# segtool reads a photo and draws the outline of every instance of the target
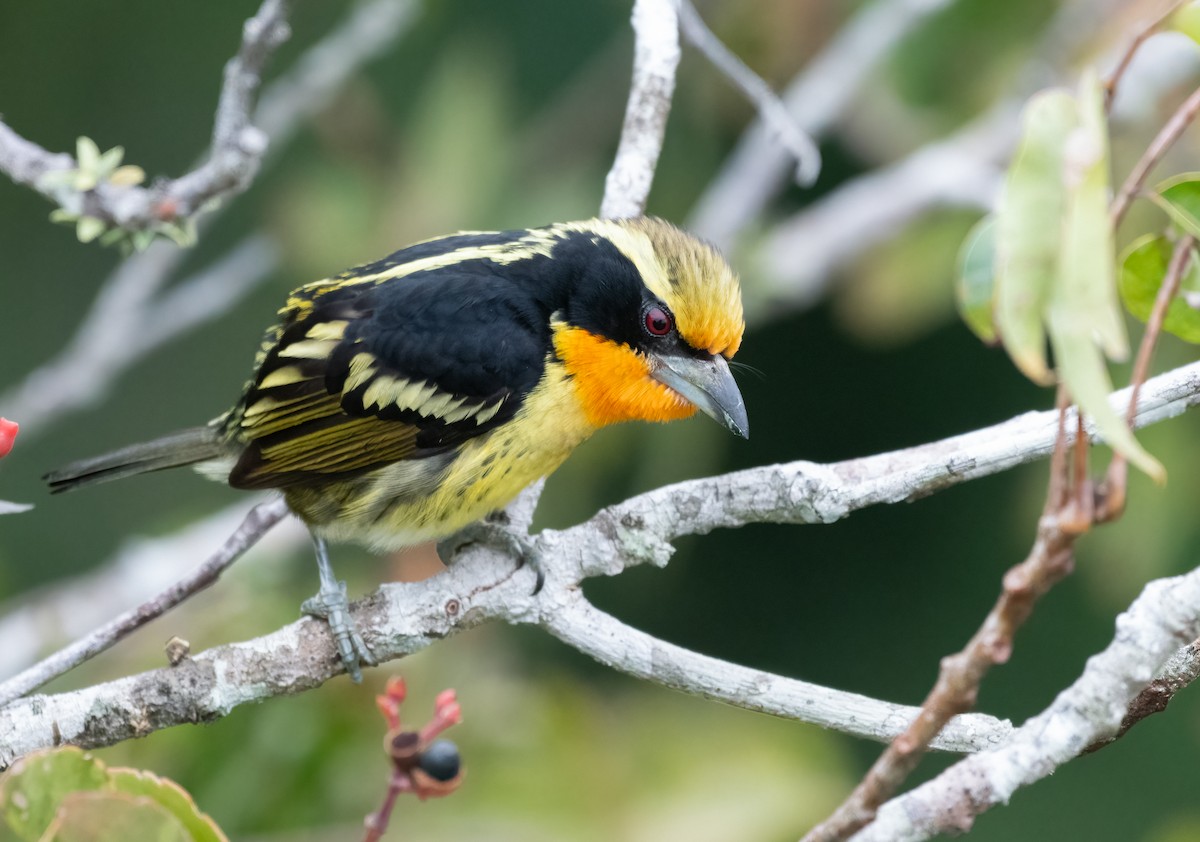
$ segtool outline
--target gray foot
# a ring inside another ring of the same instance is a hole
[[[375,666],[375,659],[358,630],[350,614],[345,581],[336,581],[336,590],[322,590],[302,604],[301,611],[308,615],[326,619],[343,665],[354,682],[360,683],[362,679],[360,665]]]
[[[355,683],[360,683],[362,679],[360,664],[374,666],[376,660],[360,634],[350,614],[346,583],[335,579],[329,560],[325,540],[314,534],[313,538],[317,556],[321,587],[317,594],[304,602],[301,607],[302,613],[326,619],[344,668]]]
[[[529,563],[538,575],[533,593],[539,593],[544,583],[544,576],[529,541],[513,533],[508,527],[507,518],[501,512],[490,517],[470,524],[437,544],[437,551],[443,562],[449,564],[461,550],[472,544],[479,544],[490,547],[515,557],[521,566]]]

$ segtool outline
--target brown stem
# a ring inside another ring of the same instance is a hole
[[[1110,209],[1110,216],[1114,230],[1118,228],[1130,206],[1135,195],[1141,188],[1150,172],[1168,150],[1178,139],[1200,110],[1200,88],[1197,88],[1182,104],[1163,127],[1148,147],[1123,184],[1114,200]]]
[[[1170,306],[1178,293],[1196,242],[1194,237],[1188,235],[1181,238],[1176,244],[1164,278],[1159,290],[1136,356],[1131,379],[1132,392],[1126,414],[1127,423],[1132,427],[1140,390],[1147,377],[1151,360]]]
[[[1141,388],[1148,375],[1150,363],[1171,304],[1178,293],[1196,242],[1195,238],[1188,234],[1177,242],[1162,283],[1159,289],[1137,352],[1131,376],[1131,395],[1126,411],[1126,421],[1132,430]],[[1101,494],[1097,496],[1096,522],[1108,522],[1120,516],[1125,507],[1128,466],[1123,454],[1115,453],[1107,471]]]
[[[838,842],[872,821],[877,809],[913,771],[930,742],[952,716],[973,708],[980,683],[990,668],[1008,661],[1016,632],[1029,616],[1038,599],[1073,568],[1073,545],[1078,533],[1064,527],[1060,513],[1049,513],[1041,518],[1035,543],[1028,557],[1004,575],[1002,592],[984,622],[962,651],[943,659],[936,684],[923,703],[921,711],[906,731],[891,743],[857,787],[831,817],[804,836],[804,842]],[[1055,453],[1067,447],[1061,431]],[[1055,461],[1066,472],[1066,456]]]
[[[1128,68],[1134,56],[1143,43],[1161,27],[1179,7],[1183,5],[1187,0],[1173,0],[1159,16],[1140,30],[1135,36],[1126,49],[1114,70],[1104,82],[1106,97],[1105,108],[1110,110],[1116,93],[1116,89]]]

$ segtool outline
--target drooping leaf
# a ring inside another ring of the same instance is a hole
[[[151,798],[110,791],[72,792],[64,798],[57,815],[39,842],[149,842],[192,842],[188,832],[177,818]]]
[[[1146,235],[1132,242],[1121,257],[1120,293],[1125,306],[1133,316],[1144,322],[1148,320],[1168,269],[1173,250],[1170,240],[1166,236]],[[1191,343],[1200,343],[1200,313],[1177,296],[1169,306],[1163,325],[1163,329]],[[1185,292],[1200,290],[1200,270],[1193,253],[1180,289]]]
[[[1122,453],[1134,464],[1158,482],[1165,481],[1165,472],[1161,464],[1142,448],[1123,419],[1109,404],[1107,398],[1112,388],[1105,361],[1098,346],[1093,343],[1086,323],[1071,317],[1070,313],[1057,310],[1051,314],[1051,342],[1060,376],[1069,383],[1072,398],[1094,421],[1102,439],[1116,451]]]
[[[1015,365],[1032,380],[1047,385],[1053,381],[1046,362],[1044,316],[1059,267],[1060,236],[1066,200],[1063,178],[1063,151],[1067,135],[1079,124],[1075,99],[1065,90],[1042,91],[1031,98],[1024,109],[1022,137],[999,202],[996,226],[996,328]]]
[[[1048,326],[1058,374],[1079,407],[1093,419],[1104,441],[1157,481],[1166,479],[1162,465],[1141,447],[1121,416],[1107,401],[1112,388],[1105,357],[1120,359],[1128,354],[1128,344],[1117,299],[1111,226],[1108,214],[1108,149],[1102,88],[1094,71],[1083,78],[1078,101],[1079,123],[1069,134],[1064,145],[1063,180],[1066,190],[1063,226],[1064,235],[1059,256],[1058,279],[1050,298]]]
[[[956,293],[956,300],[961,317],[971,330],[985,343],[994,344],[998,338],[993,317],[993,301],[995,289],[995,216],[988,215],[978,221],[964,241],[959,253]]]
[[[1149,196],[1171,216],[1172,220],[1185,231],[1193,236],[1200,237],[1200,173],[1190,172],[1178,175],[1159,184]]]
[[[1109,160],[1104,95],[1097,73],[1090,71],[1082,78],[1078,102],[1079,124],[1067,137],[1064,149],[1064,181],[1067,193],[1058,275],[1049,308],[1065,310],[1072,318],[1086,323],[1091,335],[1110,359],[1123,360],[1128,354],[1128,341],[1118,300],[1115,278],[1115,254],[1108,208],[1109,186]]]

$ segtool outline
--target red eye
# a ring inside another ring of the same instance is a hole
[[[672,328],[672,318],[663,308],[655,306],[648,309],[645,314],[644,319],[644,324],[647,331],[654,336],[663,336],[669,333]]]

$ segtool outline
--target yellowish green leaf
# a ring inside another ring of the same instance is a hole
[[[956,293],[956,298],[960,315],[969,327],[980,339],[989,344],[995,343],[998,339],[993,317],[993,302],[995,286],[995,216],[988,215],[978,221],[966,238],[959,253]]]
[[[1170,22],[1171,28],[1186,35],[1200,44],[1200,2],[1193,0],[1186,3],[1173,13]]]
[[[1045,384],[1053,382],[1046,361],[1044,315],[1059,266],[1060,235],[1066,200],[1063,178],[1063,151],[1067,136],[1079,123],[1075,100],[1067,91],[1055,89],[1035,94],[1024,108],[1022,136],[999,202],[996,226],[996,328],[1015,365],[1032,380]]]
[[[115,169],[108,178],[109,182],[117,186],[134,186],[142,183],[145,179],[145,172],[140,166],[134,165],[124,165]]]
[[[93,140],[85,136],[80,136],[77,140],[76,158],[79,171],[95,172],[98,168],[101,156],[98,146]]]
[[[1120,293],[1125,306],[1132,315],[1144,322],[1148,320],[1167,271],[1173,250],[1170,240],[1164,236],[1146,235],[1132,242],[1121,257]],[[1200,313],[1177,296],[1169,306],[1163,325],[1163,329],[1191,343],[1200,343]],[[1200,290],[1200,269],[1193,252],[1181,288],[1184,292]]]
[[[101,219],[90,216],[81,216],[76,223],[76,231],[78,240],[82,243],[86,243],[90,242],[103,234],[106,228],[105,224]]]

